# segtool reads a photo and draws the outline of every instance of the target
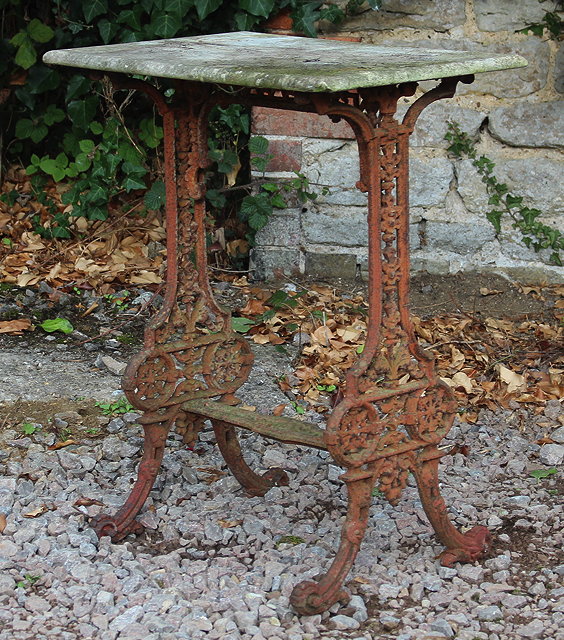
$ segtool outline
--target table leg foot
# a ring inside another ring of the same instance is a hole
[[[289,484],[289,479],[285,471],[279,468],[273,468],[261,475],[254,472],[244,460],[235,427],[228,423],[217,420],[212,420],[218,446],[229,468],[235,477],[251,496],[262,496],[274,486],[285,486]]]
[[[158,474],[163,456],[166,439],[172,420],[161,423],[148,423],[144,425],[145,436],[143,457],[139,465],[137,478],[130,494],[121,508],[112,516],[101,514],[92,519],[91,524],[98,537],[110,536],[113,542],[121,540],[131,533],[138,534],[143,531],[143,526],[135,520],[151,489]]]
[[[376,478],[373,470],[365,471],[358,469],[350,469],[341,478],[346,481],[349,498],[347,516],[342,530],[340,545],[335,558],[327,573],[319,578],[317,582],[305,581],[298,584],[294,589],[290,597],[290,602],[296,611],[303,615],[314,615],[327,610],[335,603],[341,601],[348,601],[349,596],[343,588],[343,584],[355,560],[366,530],[372,493]]]
[[[422,504],[426,514],[437,536],[447,548],[439,556],[442,565],[450,567],[456,562],[474,562],[482,558],[488,551],[491,546],[492,538],[491,534],[485,526],[476,526],[465,533],[461,533],[451,522],[447,512],[447,507],[440,493],[438,475],[439,459],[433,459],[417,464],[413,471],[416,479]]]

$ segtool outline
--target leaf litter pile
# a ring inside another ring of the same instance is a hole
[[[141,211],[143,199],[132,200],[123,211],[117,209],[105,220],[88,220],[83,217],[69,217],[70,239],[54,238],[44,239],[33,230],[41,227],[48,230],[54,215],[68,215],[73,207],[62,203],[61,196],[69,185],[49,183],[45,188],[45,198],[39,199],[33,192],[30,180],[24,169],[11,167],[0,190],[3,195],[0,199],[0,281],[27,288],[45,280],[52,288],[60,288],[71,283],[81,288],[95,289],[103,293],[111,293],[115,284],[149,285],[162,283],[164,248],[161,244],[165,237],[165,229],[157,212],[145,212],[141,215],[134,215],[137,210]]]
[[[564,398],[564,285],[549,287],[521,287],[522,292],[540,298],[549,293],[556,298],[552,319],[540,322],[529,319],[515,320],[479,317],[463,313],[443,315],[426,318],[413,316],[415,331],[420,344],[434,355],[439,376],[452,388],[463,410],[460,419],[474,423],[481,408],[494,410],[511,407],[514,402],[534,408],[540,413],[547,400]],[[329,411],[342,394],[346,372],[362,352],[366,336],[368,307],[363,296],[338,293],[333,287],[312,285],[305,289],[292,286],[286,290],[273,291],[249,285],[244,278],[235,282],[250,299],[234,321],[234,327],[258,344],[272,344],[283,350],[286,343],[298,344],[300,353],[293,373],[280,381],[280,386],[292,400],[292,405],[301,413],[306,408],[312,408],[321,413]],[[484,289],[481,296],[495,293]]]
[[[154,291],[161,288],[166,264],[165,230],[159,214],[151,211],[135,215],[143,200],[116,211],[105,221],[70,218],[71,239],[45,239],[33,231],[37,224],[47,227],[54,213],[33,194],[29,180],[23,169],[13,168],[7,172],[0,200],[0,283],[28,288],[44,281],[56,290],[91,289],[103,295],[131,285]],[[516,403],[534,408],[540,413],[548,400],[564,397],[564,285],[521,287],[523,293],[541,300],[546,296],[556,299],[551,317],[540,321],[525,317],[520,320],[494,318],[464,313],[436,315],[429,318],[413,317],[415,332],[421,344],[434,354],[439,375],[453,390],[463,410],[460,418],[473,423],[482,407],[494,410]],[[256,343],[274,345],[283,351],[285,343],[299,346],[294,372],[278,382],[297,412],[312,408],[321,413],[327,412],[342,396],[346,371],[362,351],[366,335],[368,308],[364,296],[338,292],[334,287],[315,285],[304,288],[292,285],[276,290],[250,285],[246,279],[225,275],[219,279],[227,280],[248,302],[233,316],[233,327]],[[27,317],[0,321],[0,332],[19,335],[33,327]],[[51,184],[47,186],[50,203],[63,215],[66,209],[60,197],[66,186]],[[495,295],[499,291],[481,290],[483,296]]]

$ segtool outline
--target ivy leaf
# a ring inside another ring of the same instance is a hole
[[[165,4],[166,4],[166,11],[171,13],[175,13],[182,17],[193,5],[193,0],[167,0]]]
[[[86,154],[80,152],[75,158],[75,162],[70,164],[73,170],[76,169],[76,171],[81,172],[87,171],[91,165],[91,161]]]
[[[133,190],[142,189],[146,189],[145,183],[137,178],[129,175],[125,180],[123,185],[127,193]]]
[[[267,18],[273,10],[275,4],[274,0],[239,0],[239,7],[244,11],[246,11],[256,16],[261,16]]]
[[[28,36],[25,33],[25,38],[22,39],[15,56],[15,63],[24,69],[28,69],[37,61],[37,54],[32,42]],[[10,41],[14,44],[15,37]]]
[[[66,95],[66,101],[68,102],[83,95],[88,92],[91,86],[90,80],[84,76],[80,75],[75,75],[70,78],[67,84]]]
[[[221,6],[223,0],[195,0],[195,5],[198,16],[201,21]]]
[[[274,194],[271,198],[271,203],[273,207],[280,209],[284,209],[288,206],[285,200],[282,195],[279,193],[278,194]]]
[[[269,144],[268,140],[262,136],[253,136],[249,141],[248,147],[250,152],[256,154],[263,154],[267,152]]]
[[[98,22],[97,27],[103,42],[107,44],[111,41],[118,31],[119,27],[115,23],[110,21],[106,19],[103,19]]]
[[[48,128],[45,124],[40,124],[35,127],[30,134],[30,138],[34,143],[38,143],[46,137],[48,133]]]
[[[65,171],[55,159],[49,158],[45,158],[39,165],[42,171],[52,176],[55,181],[58,182],[62,180],[65,176]]]
[[[497,210],[487,211],[486,216],[489,221],[494,227],[497,235],[501,232],[501,225],[502,211]]]
[[[49,41],[53,38],[55,34],[53,29],[36,18],[32,19],[27,28],[27,31],[30,37],[35,41],[39,43],[45,43]]]
[[[53,104],[49,104],[46,109],[43,118],[44,123],[49,126],[56,123],[62,122],[65,118],[64,112]]]
[[[96,202],[103,202],[103,203],[107,202],[108,196],[107,189],[100,185],[93,185],[88,194],[88,201],[93,203]]]
[[[231,319],[232,329],[239,333],[246,333],[255,325],[254,321],[247,318],[239,317],[232,317]]]
[[[24,118],[17,121],[15,129],[15,133],[17,138],[25,139],[26,138],[30,138],[35,126],[33,122],[29,119]]]
[[[46,332],[51,333],[57,331],[61,331],[62,333],[69,334],[73,332],[74,328],[70,322],[66,319],[63,318],[47,319],[42,324],[38,325]]]
[[[84,130],[87,130],[96,113],[98,102],[98,97],[91,97],[81,100],[71,101],[67,107],[68,114],[73,123],[78,127]]]
[[[79,147],[82,152],[86,154],[91,152],[95,149],[95,144],[93,140],[88,139],[84,139],[79,141]]]
[[[87,23],[90,24],[95,17],[102,14],[107,13],[108,9],[108,5],[107,0],[89,0],[88,2],[84,2],[82,5],[84,17]]]
[[[151,23],[151,26],[155,35],[165,38],[170,38],[176,35],[182,27],[182,20],[179,15],[172,13],[162,13],[154,17]]]
[[[165,196],[165,184],[161,181],[156,181],[152,186],[150,190],[147,191],[144,197],[144,203],[148,210],[157,210],[165,204],[166,197]]]

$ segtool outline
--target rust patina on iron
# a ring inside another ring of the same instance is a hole
[[[123,507],[114,516],[99,515],[92,524],[99,536],[109,535],[115,542],[142,528],[135,518],[143,505],[159,471],[168,431],[175,426],[184,432],[186,441],[194,441],[207,418],[212,422],[221,452],[236,478],[251,495],[264,495],[272,486],[289,483],[283,469],[272,469],[260,476],[244,462],[235,427],[249,429],[271,439],[325,449],[345,471],[341,477],[348,489],[348,510],[333,565],[316,581],[304,581],[295,587],[290,600],[297,612],[308,615],[322,612],[347,596],[342,585],[355,559],[366,530],[373,489],[377,486],[392,505],[398,502],[410,472],[415,476],[423,508],[444,547],[440,562],[448,567],[457,561],[474,562],[488,550],[491,534],[481,525],[461,534],[451,523],[439,490],[438,469],[440,457],[456,452],[458,447],[438,447],[452,425],[457,405],[449,388],[437,378],[432,358],[417,344],[408,309],[409,256],[408,251],[408,139],[423,108],[436,100],[453,96],[458,82],[472,82],[473,76],[452,73],[443,65],[434,77],[428,69],[415,79],[450,76],[413,102],[401,122],[395,118],[399,99],[416,93],[417,83],[412,81],[365,87],[352,78],[349,90],[321,91],[319,82],[308,91],[287,89],[293,81],[286,72],[264,89],[264,72],[242,86],[226,86],[196,81],[201,70],[177,79],[174,99],[170,104],[152,85],[110,72],[120,65],[96,63],[85,48],[77,54],[53,51],[47,61],[107,71],[117,87],[141,90],[154,101],[164,121],[167,240],[167,288],[163,306],[147,326],[143,350],[129,363],[122,386],[131,404],[144,413],[145,446],[136,482]],[[360,160],[359,189],[368,193],[369,275],[369,319],[365,349],[355,366],[348,371],[345,395],[330,415],[326,429],[294,419],[251,413],[237,408],[234,394],[249,375],[253,358],[246,340],[232,330],[230,313],[215,302],[208,283],[205,238],[205,172],[208,167],[207,124],[211,107],[235,103],[315,113],[348,122],[356,135]],[[513,62],[491,59],[491,70],[524,64],[513,57]],[[350,43],[331,43],[328,49],[343,51],[345,61]],[[229,50],[227,46],[225,64],[217,68],[228,77]],[[113,47],[94,47],[102,60],[105,48],[115,58]],[[261,42],[273,37],[250,34]],[[485,71],[481,62],[475,64],[475,71]],[[370,52],[361,51],[365,65]],[[387,68],[382,72],[386,78],[394,71]],[[297,84],[305,82],[303,68]],[[132,42],[126,49],[145,44]],[[398,73],[406,74],[400,63]]]

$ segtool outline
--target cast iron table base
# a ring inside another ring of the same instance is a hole
[[[442,565],[452,566],[455,561],[472,562],[483,556],[490,542],[490,533],[481,525],[461,534],[451,523],[439,489],[438,468],[440,457],[457,452],[457,447],[438,448],[452,425],[456,407],[451,390],[438,379],[431,358],[417,343],[408,310],[408,139],[423,108],[436,100],[453,96],[458,82],[472,82],[472,75],[449,77],[414,101],[401,121],[395,118],[399,99],[416,93],[417,82],[410,81],[343,90],[298,90],[275,84],[265,88],[258,81],[243,87],[176,77],[174,101],[168,102],[151,84],[110,73],[117,87],[139,89],[153,100],[164,121],[167,240],[167,286],[164,304],[145,329],[144,349],[131,361],[125,373],[123,387],[130,404],[143,412],[144,452],[132,492],[116,515],[98,515],[93,524],[98,535],[118,540],[143,529],[135,519],[150,492],[161,465],[167,435],[174,425],[184,431],[187,441],[194,441],[207,418],[211,421],[225,462],[249,495],[262,496],[273,486],[289,483],[285,471],[275,468],[259,476],[245,464],[237,436],[237,426],[276,440],[327,450],[335,462],[346,469],[341,477],[348,489],[348,509],[335,559],[327,572],[317,580],[298,583],[290,599],[297,612],[310,615],[324,611],[347,597],[342,586],[355,558],[366,530],[372,493],[376,485],[391,504],[396,504],[411,472],[416,480],[422,504],[436,535],[446,547],[440,556]],[[232,330],[230,313],[215,302],[208,283],[205,232],[205,172],[208,167],[207,121],[212,106],[233,103],[309,112],[348,122],[356,135],[360,160],[360,179],[357,185],[368,197],[369,283],[369,318],[365,348],[357,362],[347,373],[344,397],[328,418],[326,429],[291,418],[260,415],[237,408],[234,394],[248,376],[254,359],[246,340]],[[86,65],[70,53],[66,62],[53,51],[47,61],[112,71],[108,66],[92,64],[84,48]],[[148,43],[131,43],[118,51]]]

